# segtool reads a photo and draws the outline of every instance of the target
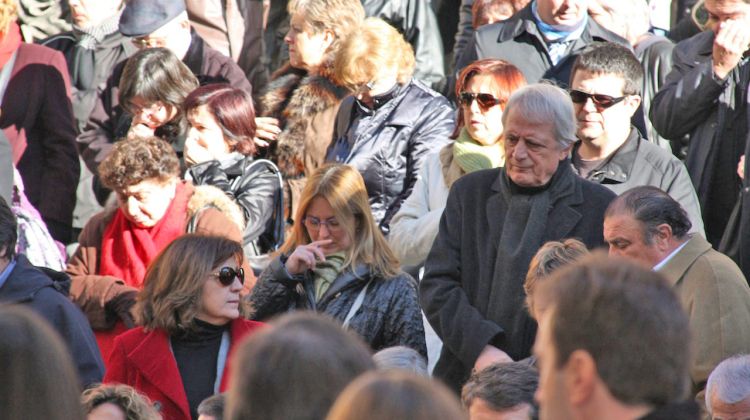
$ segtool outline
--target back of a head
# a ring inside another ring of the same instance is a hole
[[[497,363],[473,374],[463,387],[461,395],[463,405],[468,411],[475,399],[480,399],[488,405],[493,411],[501,411],[514,409],[525,404],[532,408],[536,406],[534,395],[537,389],[539,381],[539,374],[534,368],[523,362],[516,362],[512,363]]]
[[[363,24],[344,41],[334,61],[334,72],[335,78],[341,85],[356,89],[362,85],[380,79],[384,71],[396,70],[398,83],[406,83],[411,79],[415,68],[415,59],[413,50],[411,46],[397,29],[381,19],[372,17],[365,19]]]
[[[197,408],[198,415],[212,418],[218,420],[224,419],[225,406],[226,404],[226,393],[219,393],[211,396],[202,401]]]
[[[583,71],[597,75],[601,75],[612,74],[624,80],[623,93],[627,95],[640,95],[642,90],[644,72],[641,64],[631,50],[619,44],[611,42],[595,42],[586,47],[582,53],[577,57],[571,72],[571,83],[577,72]]]
[[[724,360],[716,366],[709,376],[706,387],[705,397],[706,407],[710,415],[721,418],[720,411],[723,407],[715,407],[714,404],[718,402],[724,405],[741,405],[744,401],[745,409],[744,414],[748,415],[750,411],[750,355],[746,354],[744,355],[737,355]]]
[[[549,323],[550,339],[556,355],[556,369],[561,369],[575,350],[582,350],[590,354],[596,365],[597,373],[614,398],[624,404],[633,405],[644,404],[657,407],[685,400],[690,388],[689,369],[691,357],[688,319],[674,291],[661,275],[627,260],[596,253],[554,273],[549,281],[540,284],[537,292],[549,305],[543,316]]]
[[[346,388],[331,409],[325,420],[389,420],[398,419],[421,420],[459,420],[467,418],[455,395],[442,384],[432,379],[400,371],[389,371],[387,372],[374,372],[363,375]]]
[[[232,382],[228,396],[226,418],[232,420],[284,420],[288,419],[307,420],[318,420],[324,417],[339,394],[354,378],[375,367],[368,348],[356,335],[341,328],[340,324],[319,314],[304,312],[298,312],[285,315],[272,322],[271,327],[254,334],[240,346],[233,360]]]
[[[383,349],[377,352],[373,355],[373,359],[376,365],[379,370],[399,370],[408,371],[419,375],[428,376],[427,363],[426,359],[414,349],[404,346],[396,346]]]
[[[535,316],[535,308],[534,291],[538,283],[549,277],[553,272],[586,256],[589,252],[585,244],[579,240],[572,238],[561,241],[550,241],[546,243],[539,249],[530,262],[524,283],[524,290],[526,294],[526,302],[532,316]]]
[[[137,391],[131,386],[119,384],[101,384],[84,391],[81,397],[81,402],[87,415],[103,404],[112,404],[121,409],[127,420],[162,420],[161,416],[148,398]]]
[[[79,400],[79,384],[68,349],[60,337],[47,322],[25,307],[0,305],[0,374],[0,417],[9,420],[42,419],[59,420],[81,419],[83,415]]]
[[[0,196],[0,258],[10,260],[15,256],[16,245],[18,236],[17,225],[17,220],[8,203]]]

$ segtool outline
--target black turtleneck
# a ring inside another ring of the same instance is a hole
[[[197,407],[204,399],[214,394],[214,386],[217,374],[216,370],[222,335],[229,327],[229,324],[222,326],[213,325],[196,319],[190,329],[181,334],[171,337],[171,344],[188,401],[192,418],[198,418]]]

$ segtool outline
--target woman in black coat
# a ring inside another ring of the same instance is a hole
[[[289,310],[306,309],[328,314],[359,334],[375,351],[388,347],[401,345],[411,347],[426,356],[426,349],[420,308],[417,300],[416,283],[408,274],[400,272],[398,263],[374,221],[369,207],[363,179],[355,169],[347,165],[327,165],[322,167],[309,178],[301,197],[295,224],[291,236],[282,247],[281,253],[261,275],[250,297],[253,308],[253,319],[264,320]]]
[[[219,188],[236,201],[243,210],[246,226],[243,236],[243,245],[247,256],[257,256],[271,251],[274,244],[273,219],[275,208],[275,198],[279,197],[281,185],[274,166],[268,161],[254,161],[253,156],[256,150],[253,139],[256,131],[252,99],[248,93],[227,84],[212,84],[196,88],[185,100],[184,109],[190,126],[184,154],[189,176],[196,185],[211,185]]]
[[[425,156],[431,151],[437,151],[447,144],[454,127],[453,109],[447,99],[412,78],[415,63],[412,49],[399,32],[380,18],[367,18],[363,26],[344,42],[334,64],[335,77],[356,92],[355,96],[346,98],[340,106],[334,130],[334,142],[328,150],[327,160],[350,164],[360,171],[365,181],[372,211],[383,233],[388,234],[390,220],[410,194]]]

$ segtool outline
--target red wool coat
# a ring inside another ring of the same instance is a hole
[[[147,332],[141,326],[121,334],[114,340],[114,348],[109,360],[103,383],[118,383],[130,385],[159,405],[164,420],[191,420],[187,398],[176,361],[169,347],[169,338],[165,331],[159,330]],[[230,347],[219,391],[225,391],[229,383],[230,364],[234,351],[243,338],[258,330],[263,324],[259,322],[249,321],[241,318],[233,321],[230,326]]]

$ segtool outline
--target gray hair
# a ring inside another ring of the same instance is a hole
[[[736,355],[726,359],[717,365],[710,375],[707,382],[705,396],[707,409],[709,414],[713,414],[712,405],[712,397],[714,393],[718,399],[728,404],[734,404],[750,397],[750,354]]]
[[[382,349],[373,355],[373,360],[379,370],[405,370],[423,376],[428,376],[427,364],[425,358],[414,349],[404,346],[395,346]]]
[[[577,126],[573,104],[568,93],[561,88],[547,82],[543,82],[525,86],[515,91],[510,97],[502,116],[502,120],[504,127],[511,110],[518,108],[518,111],[528,122],[542,124],[553,121],[555,138],[562,149],[567,148],[577,140],[576,134]]]

